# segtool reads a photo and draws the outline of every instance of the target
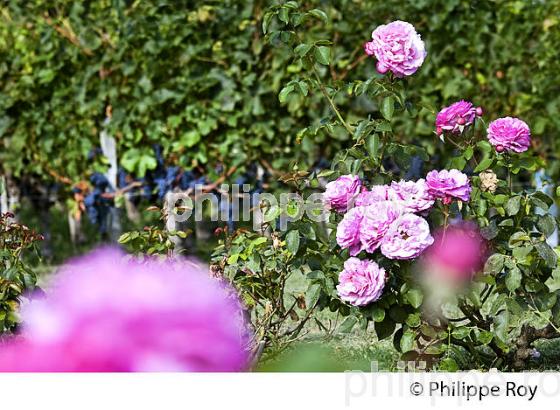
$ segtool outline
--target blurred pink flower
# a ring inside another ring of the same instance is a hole
[[[446,202],[450,202],[452,198],[456,198],[466,202],[470,200],[471,187],[467,175],[455,169],[449,170],[440,170],[442,171],[433,170],[428,173],[426,177],[426,182],[429,192],[433,197],[442,199]]]
[[[457,134],[462,133],[464,129],[473,123],[477,115],[477,109],[472,103],[464,100],[462,100],[444,108],[437,114],[436,121],[436,131],[438,135],[445,131]],[[483,113],[480,109],[478,112]]]
[[[395,76],[400,77],[408,76],[414,74],[422,64],[427,54],[425,50],[424,43],[412,24],[401,21],[395,21],[385,25],[378,26],[372,33],[372,41],[365,44],[364,47],[366,54],[375,56],[378,60],[376,66],[378,72],[383,74],[391,70]]]
[[[382,254],[391,259],[412,259],[417,257],[428,247],[435,241],[430,233],[430,229],[427,221],[423,218],[414,214],[405,214],[394,221],[390,226],[381,243],[381,250]]]
[[[23,311],[24,337],[0,347],[0,371],[62,372],[67,371],[123,372],[138,371],[241,371],[247,364],[246,346],[248,334],[243,322],[241,309],[232,292],[210,277],[204,268],[188,261],[174,262],[128,260],[121,252],[111,249],[101,249],[70,263],[59,272],[47,297],[33,302]]]
[[[496,120],[490,123],[487,130],[488,139],[491,144],[495,146],[498,152],[507,151],[513,151],[519,153],[526,151],[531,146],[531,133],[528,125],[523,121],[517,118],[505,117]]]
[[[337,286],[337,291],[341,299],[355,306],[364,306],[379,299],[381,297],[385,283],[386,274],[384,269],[379,267],[375,262],[367,260],[363,260],[353,257],[347,260],[344,264],[344,269],[339,276],[339,283]]]
[[[432,207],[434,203],[434,197],[430,194],[425,179],[420,179],[416,181],[406,181],[402,180],[398,182],[392,182],[389,191],[389,199],[396,201],[403,207],[405,211],[414,213],[426,210]]]
[[[424,262],[428,270],[432,272],[436,272],[440,275],[452,280],[463,280],[472,278],[473,274],[481,270],[487,258],[488,252],[488,247],[486,242],[480,234],[475,224],[464,222],[464,223],[449,226],[446,230],[440,229],[435,235],[435,239],[434,243],[427,252]]]
[[[324,200],[330,207],[339,212],[346,212],[353,204],[354,199],[362,191],[362,182],[358,176],[350,175],[342,175],[334,181],[329,182],[327,185],[323,196]]]

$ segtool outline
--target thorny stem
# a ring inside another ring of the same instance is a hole
[[[339,120],[351,136],[353,134],[353,130],[346,122],[343,118],[332,99],[329,95],[324,85],[321,80],[317,71],[314,66],[313,72],[322,93],[328,101],[332,109],[336,115]]]

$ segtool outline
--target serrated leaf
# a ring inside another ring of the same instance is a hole
[[[329,66],[330,62],[330,47],[324,46],[319,46],[315,48],[314,54],[316,61],[320,64]]]

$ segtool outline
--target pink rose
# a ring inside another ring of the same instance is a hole
[[[361,249],[372,254],[380,245],[383,237],[389,228],[390,224],[402,214],[403,210],[399,205],[391,201],[383,201],[370,206],[364,207],[363,216],[360,227],[359,236],[361,244]]]
[[[375,262],[367,260],[363,260],[353,257],[347,260],[344,264],[344,269],[339,276],[339,283],[337,286],[337,291],[341,299],[355,306],[364,306],[378,300],[381,296],[385,285],[386,273],[384,269],[379,267]]]
[[[472,124],[477,116],[477,112],[483,113],[481,109],[479,111],[472,103],[462,100],[444,108],[437,114],[436,121],[436,131],[438,135],[445,131],[457,134],[462,133],[464,129]]]
[[[413,214],[405,214],[400,217],[391,224],[381,243],[381,250],[382,254],[391,259],[412,259],[417,257],[428,247],[435,241],[430,233],[430,229],[427,221],[423,218]]]
[[[399,182],[392,182],[389,191],[389,199],[396,201],[403,207],[405,211],[415,213],[426,210],[432,207],[434,203],[434,198],[430,193],[427,185],[424,179],[420,179],[415,182],[402,180]]]
[[[231,291],[209,276],[206,268],[189,261],[164,262],[151,259],[143,262],[129,260],[118,250],[107,249],[96,251],[65,266],[55,277],[55,281],[46,298],[34,301],[23,312],[24,336],[0,347],[0,371],[67,372],[202,371],[239,371],[246,367],[248,359],[245,347],[249,339],[243,320],[240,305]]]
[[[360,227],[363,219],[364,207],[354,207],[348,211],[340,222],[337,227],[336,238],[338,244],[341,248],[346,249],[348,248],[351,256],[355,256],[361,251],[360,232]]]
[[[523,121],[517,118],[505,117],[496,120],[490,123],[487,130],[488,139],[491,144],[495,146],[498,152],[507,151],[513,151],[519,153],[526,151],[531,146],[531,133],[528,125]]]
[[[356,206],[365,206],[372,205],[378,202],[388,200],[388,186],[384,185],[373,185],[369,191],[364,191],[359,194],[356,198],[355,203]]]
[[[329,182],[326,186],[325,192],[323,197],[325,202],[332,208],[338,212],[346,212],[353,204],[353,199],[362,191],[362,182],[358,176],[350,175],[344,175],[333,181]]]
[[[426,178],[426,182],[429,192],[433,197],[443,199],[444,202],[449,202],[452,198],[456,198],[466,202],[469,201],[470,197],[471,187],[467,175],[455,169],[450,170],[440,170],[442,171],[433,170],[428,173]]]
[[[414,27],[409,23],[401,21],[395,21],[386,25],[382,25],[376,28],[372,34],[372,41],[365,44],[364,48],[367,55],[374,55],[378,59],[376,66],[379,73],[383,74],[391,70],[395,76],[402,77],[414,74],[422,64],[427,54],[425,50],[424,43],[416,32]]]

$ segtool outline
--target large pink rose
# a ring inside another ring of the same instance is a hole
[[[383,74],[391,70],[395,76],[402,77],[414,74],[422,64],[427,54],[425,50],[424,42],[421,39],[420,35],[416,33],[414,26],[409,23],[401,21],[395,21],[386,25],[382,25],[376,28],[372,34],[372,41],[365,44],[365,52],[369,55],[374,55],[378,59],[376,66],[378,71]]]
[[[496,120],[490,123],[487,130],[487,134],[489,142],[496,147],[497,152],[508,151],[513,151],[519,153],[526,151],[531,146],[531,133],[528,125],[523,121],[517,118],[505,117]]]
[[[362,191],[362,182],[358,176],[350,175],[342,175],[334,181],[329,182],[326,186],[325,192],[323,196],[324,200],[330,207],[339,212],[346,212],[353,204],[354,199]]]
[[[245,368],[248,358],[245,347],[249,339],[242,317],[242,310],[233,293],[208,275],[208,270],[190,261],[165,262],[153,260],[141,262],[127,259],[120,251],[107,249],[96,251],[65,266],[58,274],[46,298],[34,301],[23,312],[24,336],[0,347],[0,371],[67,372],[198,371],[239,371]]]
[[[351,256],[357,255],[361,250],[360,233],[360,229],[364,214],[365,207],[354,207],[347,212],[337,226],[336,239],[339,246],[344,249],[348,249]]]
[[[347,260],[344,264],[344,269],[339,276],[339,283],[337,286],[337,291],[341,299],[355,306],[364,306],[379,299],[381,297],[385,283],[386,274],[384,269],[379,267],[375,262],[367,260],[363,260],[353,257]]]
[[[435,241],[430,233],[430,229],[426,220],[419,216],[412,214],[405,214],[400,217],[391,224],[381,243],[381,250],[382,254],[391,259],[412,259],[417,257],[428,247]]]
[[[440,170],[442,171],[433,170],[428,173],[426,177],[426,182],[429,192],[433,197],[443,199],[444,202],[450,202],[452,198],[456,198],[466,202],[470,199],[471,186],[467,175],[455,169],[449,170]]]
[[[360,227],[359,234],[361,245],[361,249],[371,253],[378,249],[381,243],[382,238],[386,233],[391,223],[395,220],[402,214],[403,210],[399,205],[392,201],[383,201],[370,206],[364,207],[363,216]]]
[[[438,135],[445,131],[457,134],[462,133],[464,129],[473,123],[477,115],[477,113],[482,114],[482,110],[476,107],[470,102],[462,100],[444,108],[437,114],[436,121],[436,131]]]
[[[359,194],[356,198],[355,203],[356,206],[365,206],[372,205],[378,202],[388,200],[388,193],[389,189],[387,185],[373,185],[369,191],[364,191]]]
[[[420,179],[416,181],[406,181],[402,180],[398,182],[392,182],[389,191],[389,199],[395,201],[404,208],[405,211],[414,213],[426,210],[432,207],[434,203],[434,198],[430,193],[427,185],[424,179]]]

